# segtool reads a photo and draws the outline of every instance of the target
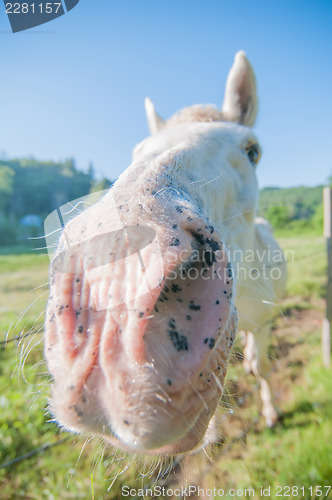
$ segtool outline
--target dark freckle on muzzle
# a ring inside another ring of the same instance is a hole
[[[188,351],[188,344],[187,337],[179,333],[173,329],[167,331],[174,347],[179,351]]]
[[[82,418],[84,416],[84,412],[80,409],[78,405],[74,405],[74,407],[70,406],[69,405],[69,409],[75,408],[74,409],[78,417]]]
[[[172,318],[171,318],[168,323],[168,324],[171,329],[175,329],[176,327],[176,323],[174,319]]]
[[[213,349],[213,348],[215,344],[215,339],[213,338],[205,338],[203,342],[204,344],[208,344],[209,349]]]
[[[180,244],[180,240],[178,238],[174,237],[173,236],[170,246],[179,246]]]
[[[192,300],[191,303],[189,305],[189,309],[193,310],[194,311],[198,311],[202,308],[201,307],[200,305],[195,305]]]

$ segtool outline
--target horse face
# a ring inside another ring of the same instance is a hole
[[[157,194],[166,194],[171,188],[172,192],[167,195],[175,197],[177,192],[190,198],[196,207],[208,218],[231,247],[238,246],[243,248],[252,237],[255,214],[259,193],[256,175],[256,167],[261,155],[258,140],[249,127],[223,121],[208,121],[216,110],[210,106],[204,108],[194,106],[185,109],[177,116],[171,118],[157,136],[153,135],[142,142],[134,150],[134,163],[124,175],[137,168],[136,164],[145,165],[151,161],[153,165],[150,176],[163,176],[162,186]],[[220,111],[217,116],[220,120],[225,117]],[[182,123],[182,113],[188,122]],[[199,118],[207,121],[195,122]],[[172,179],[170,185],[168,179]]]
[[[153,136],[136,148],[133,163],[122,175],[102,200],[75,218],[66,226],[51,266],[51,288],[45,328],[45,352],[50,372],[54,379],[51,410],[61,425],[72,431],[97,433],[116,446],[140,453],[175,454],[192,450],[202,442],[221,395],[229,357],[236,332],[237,317],[234,302],[234,281],[228,245],[238,246],[252,236],[252,215],[235,216],[256,202],[257,188],[254,170],[255,156],[249,152],[256,140],[247,127],[253,121],[252,71],[242,52],[237,58],[228,80],[224,107],[217,121],[211,119],[211,108],[198,113],[198,107],[185,112],[188,120],[181,115],[165,123],[148,107],[148,117]]]

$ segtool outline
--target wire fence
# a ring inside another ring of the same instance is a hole
[[[0,464],[0,470],[3,469],[9,468],[23,461],[31,458],[39,454],[41,454],[50,449],[60,445],[73,438],[72,437],[71,435],[66,436],[66,437],[59,440],[54,443],[46,443],[41,446],[41,447],[34,449],[27,453],[21,456],[15,458],[3,464]]]

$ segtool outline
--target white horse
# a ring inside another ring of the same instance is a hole
[[[254,73],[244,53],[239,51],[227,80],[224,102],[221,112],[212,106],[195,106],[184,109],[165,122],[158,116],[150,99],[146,100],[147,118],[152,135],[135,148],[133,162],[102,199],[67,224],[51,267],[51,292],[48,304],[45,334],[45,355],[54,381],[50,409],[61,426],[71,431],[96,433],[118,447],[139,453],[170,454],[183,453],[201,446],[213,425],[213,416],[221,396],[229,357],[237,330],[249,331],[245,351],[245,368],[256,374],[260,381],[264,416],[268,425],[274,425],[278,417],[268,379],[270,364],[267,352],[274,306],[284,289],[285,271],[282,254],[265,220],[255,221],[258,198],[256,167],[261,155],[257,139],[252,131],[257,111],[257,99]]]

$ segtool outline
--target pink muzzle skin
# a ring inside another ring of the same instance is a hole
[[[167,217],[161,216],[166,209],[154,198],[152,210],[130,200],[117,205],[118,217],[111,217],[100,225],[100,221],[109,203],[107,197],[72,221],[67,228],[51,267],[51,293],[48,305],[45,329],[45,355],[54,381],[50,409],[60,424],[71,431],[98,433],[116,446],[139,453],[181,453],[197,446],[202,439],[220,398],[230,352],[236,332],[236,310],[232,301],[233,285],[232,269],[219,235],[187,201],[167,208]]]

